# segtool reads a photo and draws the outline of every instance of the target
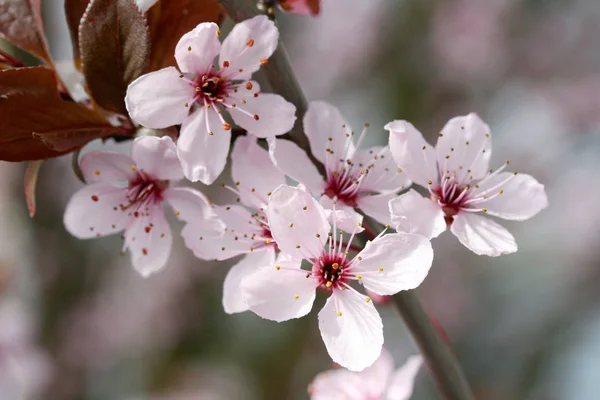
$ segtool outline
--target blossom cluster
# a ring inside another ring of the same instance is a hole
[[[329,296],[317,316],[322,339],[332,360],[351,371],[341,370],[318,377],[312,387],[313,398],[331,398],[317,393],[334,389],[337,382],[351,383],[370,378],[378,392],[352,398],[379,398],[397,379],[413,380],[421,360],[412,360],[392,377],[392,362],[384,351],[383,322],[370,296],[388,296],[420,286],[430,270],[435,255],[430,241],[448,228],[461,243],[476,254],[496,256],[517,251],[515,237],[488,216],[512,220],[527,220],[548,205],[543,185],[527,174],[507,172],[508,160],[499,169],[490,170],[491,130],[475,113],[451,119],[440,131],[436,146],[428,144],[421,133],[407,121],[395,120],[385,126],[390,138],[387,146],[364,147],[368,124],[357,135],[336,107],[323,101],[311,101],[301,121],[313,156],[324,168],[324,177],[302,148],[281,136],[291,130],[296,121],[296,107],[278,94],[263,93],[252,75],[266,63],[277,47],[279,33],[274,23],[262,15],[237,24],[221,44],[218,25],[204,22],[181,38],[174,53],[179,68],[169,67],[140,76],[130,84],[124,101],[131,119],[141,126],[156,129],[180,125],[178,138],[146,136],[134,139],[130,155],[96,150],[84,155],[79,166],[88,184],[73,195],[63,216],[66,229],[80,239],[121,233],[135,269],[145,277],[166,267],[173,237],[162,206],[166,203],[184,224],[181,234],[187,247],[201,260],[224,260],[242,255],[226,276],[223,291],[223,309],[230,314],[249,310],[264,318],[279,322],[302,317],[310,313],[318,291]],[[196,189],[175,184],[184,179],[213,185],[227,165],[233,127],[237,125],[247,133],[235,139],[231,153],[232,186],[222,185],[237,196],[232,204],[215,205]],[[386,227],[375,233],[375,224],[363,223],[363,214]],[[424,190],[408,189],[412,182]]]

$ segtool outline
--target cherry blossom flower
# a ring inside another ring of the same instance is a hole
[[[270,151],[274,164],[287,175],[306,186],[315,194],[324,194],[323,205],[329,208],[331,203],[327,198],[336,200],[338,209],[342,209],[351,214],[355,214],[352,209],[356,207],[383,224],[388,224],[390,220],[388,202],[396,196],[397,192],[410,184],[406,175],[399,171],[390,153],[389,147],[376,146],[363,150],[358,150],[367,130],[366,125],[355,144],[354,133],[337,108],[325,102],[315,101],[310,103],[303,120],[305,132],[309,140],[312,154],[325,165],[327,179],[323,179],[305,153],[294,143],[281,139],[270,139]]]
[[[207,235],[218,236],[222,234],[224,229],[223,222],[218,219],[204,195],[194,189],[181,187],[171,187],[170,183],[183,178],[182,168],[177,158],[175,145],[170,137],[140,137],[133,142],[130,156],[114,152],[102,151],[92,151],[83,156],[80,166],[86,181],[91,183],[75,193],[67,205],[64,216],[65,227],[73,235],[81,239],[100,237],[124,231],[124,250],[129,249],[133,266],[144,278],[164,267],[170,255],[172,241],[171,230],[166,220],[163,205],[164,201],[172,207],[179,219],[194,225],[202,226]]]
[[[387,350],[383,349],[380,356],[373,365],[361,372],[353,372],[340,368],[320,373],[309,387],[309,394],[312,400],[408,400],[413,392],[415,379],[423,361],[420,355],[411,356],[400,368],[394,371],[394,362]]]
[[[253,272],[257,268],[275,263],[277,246],[269,227],[266,211],[269,194],[286,181],[285,175],[274,167],[267,151],[260,147],[253,136],[241,136],[236,139],[231,156],[232,177],[236,187],[223,186],[236,193],[238,202],[221,206],[215,206],[214,210],[227,225],[223,237],[207,237],[200,225],[188,225],[181,231],[186,244],[198,258],[209,260],[223,260],[244,254],[246,255],[230,269],[224,281],[223,300],[224,310],[229,313],[245,312],[248,308],[240,288],[243,277]]]
[[[480,213],[487,214],[509,220],[521,221],[532,217],[547,206],[547,199],[543,185],[527,174],[505,172],[509,160],[496,170],[488,170],[491,153],[491,136],[489,128],[476,114],[452,118],[441,131],[435,148],[427,144],[421,134],[408,122],[399,120],[389,123],[385,128],[390,131],[390,148],[397,165],[418,185],[428,188],[430,196],[426,199],[412,189],[389,203],[393,224],[398,231],[419,233],[431,238],[436,237],[449,227],[460,242],[476,254],[492,256],[497,256],[518,251],[515,239],[505,228]]]
[[[213,23],[202,23],[181,38],[176,47],[175,56],[179,69],[169,67],[141,76],[129,85],[125,100],[128,111],[132,119],[144,126],[157,129],[182,124],[177,148],[185,176],[191,180],[211,184],[220,175],[226,163],[231,137],[231,124],[224,119],[222,111],[227,110],[235,123],[257,136],[265,137],[283,134],[291,129],[295,120],[295,107],[278,95],[261,93],[257,83],[249,79],[268,59],[276,49],[279,35],[278,28],[265,16],[258,16],[236,25],[221,46],[218,26]],[[219,56],[217,67],[214,61]]]
[[[367,289],[381,295],[389,295],[416,287],[424,280],[432,263],[433,253],[429,240],[420,235],[401,233],[382,235],[371,241],[354,257],[348,257],[350,245],[355,234],[362,229],[357,225],[344,245],[342,232],[338,232],[334,212],[333,229],[328,221],[324,208],[304,189],[282,185],[273,192],[269,200],[267,214],[272,235],[281,251],[276,262],[260,269],[243,279],[242,287],[249,308],[261,317],[279,322],[301,317],[310,313],[318,288],[331,295],[318,315],[321,334],[328,352],[334,361],[351,370],[359,371],[369,366],[379,357],[383,343],[382,321],[370,298],[360,293],[349,284],[356,280]],[[311,272],[300,268],[303,259],[312,264]]]

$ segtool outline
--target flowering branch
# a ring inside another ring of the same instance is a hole
[[[423,310],[417,297],[412,291],[403,291],[393,296],[394,302],[418,345],[436,381],[438,388],[445,398],[455,400],[469,400],[474,399],[468,384],[460,367],[448,346],[441,340],[426,314]],[[307,101],[302,90],[299,85],[289,61],[284,45],[280,40],[278,48],[265,66],[266,74],[273,91],[281,95],[296,106],[299,117],[303,116],[308,108]],[[259,14],[254,2],[250,0],[219,0],[234,22],[239,22]],[[305,151],[321,174],[325,175],[323,165],[311,155],[308,139],[303,132],[302,118],[298,118],[288,137]]]

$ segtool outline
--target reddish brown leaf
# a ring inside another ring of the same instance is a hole
[[[279,4],[281,8],[289,12],[295,13],[306,14],[318,15],[320,11],[320,0],[278,0]]]
[[[40,0],[4,0],[0,2],[0,35],[10,42],[45,61],[52,66],[52,61],[48,49],[43,31],[40,9]]]
[[[32,161],[28,163],[26,169],[24,177],[24,191],[25,193],[27,206],[29,211],[30,217],[34,217],[36,210],[36,203],[35,194],[38,177],[40,168],[43,164],[43,160],[38,161]]]
[[[149,11],[150,16],[159,8],[158,17],[152,36],[152,48],[150,70],[157,70],[168,66],[172,66],[176,65],[174,55],[175,47],[181,36],[195,28],[199,24],[203,22],[213,22],[220,24],[225,16],[225,12],[217,0],[162,0]]]
[[[147,70],[150,52],[150,38],[145,19],[133,0],[91,0],[91,1],[81,20],[79,31],[80,52],[82,61],[82,69],[92,97],[100,106],[110,111],[127,114],[124,99],[128,85]]]
[[[73,54],[76,67],[81,70],[81,60],[79,42],[79,27],[81,19],[88,5],[90,0],[65,0],[65,11],[67,22],[72,40]]]
[[[54,96],[59,99],[58,84],[54,72],[49,68],[42,66],[36,67],[28,67],[0,70],[0,95],[8,96],[27,93],[32,94]]]
[[[54,157],[73,151],[81,147],[91,140],[98,138],[104,138],[118,133],[125,134],[124,129],[111,126],[101,115],[77,103],[62,100],[53,95],[43,95],[27,93],[8,96],[0,96],[0,160],[13,161],[38,160]]]

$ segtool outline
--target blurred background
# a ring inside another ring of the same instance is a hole
[[[369,144],[385,144],[384,124],[393,119],[409,119],[432,143],[444,123],[453,116],[476,112],[491,126],[493,138],[492,168],[510,158],[512,170],[529,173],[545,184],[551,206],[532,219],[521,223],[503,223],[514,234],[520,249],[516,254],[494,258],[473,255],[448,233],[433,241],[435,260],[430,275],[417,291],[427,310],[444,328],[478,399],[587,400],[600,397],[600,245],[600,74],[600,3],[596,0],[323,0],[319,17],[278,15],[283,38],[303,89],[310,100],[324,99],[336,104],[354,127],[370,122]],[[62,226],[62,213],[71,194],[82,186],[70,168],[70,155],[44,163],[38,187],[38,214],[30,220],[25,204],[22,183],[24,165],[0,162],[0,399],[112,400],[223,399],[262,400],[307,399],[307,386],[316,373],[333,367],[318,332],[316,310],[305,318],[277,325],[249,313],[227,316],[221,307],[222,283],[230,263],[206,263],[194,258],[176,234],[171,262],[163,272],[144,280],[131,268],[128,256],[120,256],[121,242],[119,236],[83,242],[70,236]],[[71,65],[71,46],[61,1],[43,2],[44,21],[54,58]],[[385,344],[399,366],[417,349],[392,306],[379,305],[385,328]],[[424,368],[419,375],[413,399],[438,399],[432,379]],[[202,188],[216,204],[228,201],[223,189]],[[104,147],[128,152],[127,145],[109,143]],[[219,182],[230,178],[226,170]],[[96,142],[85,149],[102,147]]]

